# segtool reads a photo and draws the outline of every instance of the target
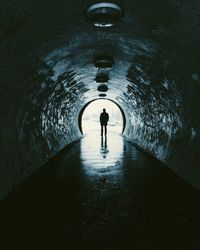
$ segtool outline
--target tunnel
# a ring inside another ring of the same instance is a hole
[[[180,0],[156,0],[152,1],[140,0],[118,0],[110,1],[74,0],[62,1],[32,0],[28,1],[22,0],[12,1],[1,1],[0,51],[1,93],[1,127],[0,200],[4,201],[48,163],[64,150],[68,150],[82,140],[83,136],[80,125],[80,118],[86,106],[96,100],[103,99],[116,103],[123,113],[124,125],[122,136],[126,141],[140,150],[179,177],[198,193],[200,189],[200,170],[199,166],[200,156],[200,46],[200,3],[195,0],[188,1]]]

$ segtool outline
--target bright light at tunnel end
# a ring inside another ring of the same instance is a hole
[[[122,133],[124,124],[122,113],[118,106],[113,102],[109,100],[101,99],[100,99],[90,103],[85,109],[82,116],[82,122],[81,120],[82,126],[82,130],[83,134],[96,133],[94,134],[100,135],[100,127],[99,116],[105,107],[106,111],[109,115],[109,120],[107,128],[108,130],[108,134],[114,132],[118,133]]]

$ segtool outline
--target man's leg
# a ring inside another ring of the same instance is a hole
[[[107,135],[107,125],[104,125],[105,129],[105,135]]]
[[[103,124],[101,124],[101,137],[103,134]]]

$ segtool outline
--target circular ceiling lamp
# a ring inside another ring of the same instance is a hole
[[[105,73],[98,73],[95,79],[97,83],[101,83],[108,82],[109,78],[109,76]]]
[[[108,88],[106,84],[102,84],[98,86],[97,90],[100,92],[107,92],[108,90]]]
[[[94,62],[94,64],[96,67],[97,68],[112,68],[113,62],[114,61],[109,58],[105,58],[101,57],[103,58],[96,58]]]
[[[114,3],[106,2],[102,2],[100,3],[92,4],[92,5],[88,7],[86,14],[89,21],[90,20],[95,26],[100,27],[109,27],[113,26],[116,22],[120,20],[122,16],[122,10],[120,6]]]
[[[104,94],[99,94],[99,97],[106,97],[106,94],[102,93]]]

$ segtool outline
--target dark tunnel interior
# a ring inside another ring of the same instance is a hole
[[[200,3],[195,0],[188,1],[180,0],[156,0],[152,1],[140,0],[116,0],[111,3],[120,8],[105,7],[103,11],[89,7],[98,2],[89,0],[57,1],[40,0],[28,1],[22,0],[12,1],[1,1],[0,55],[1,89],[1,142],[0,199],[4,198],[28,177],[66,146],[82,137],[79,127],[80,123],[80,113],[85,106],[92,101],[101,98],[109,99],[119,105],[124,112],[126,119],[126,125],[123,134],[127,140],[137,145],[160,161],[198,189],[200,189],[199,149],[200,145],[200,46]]]

